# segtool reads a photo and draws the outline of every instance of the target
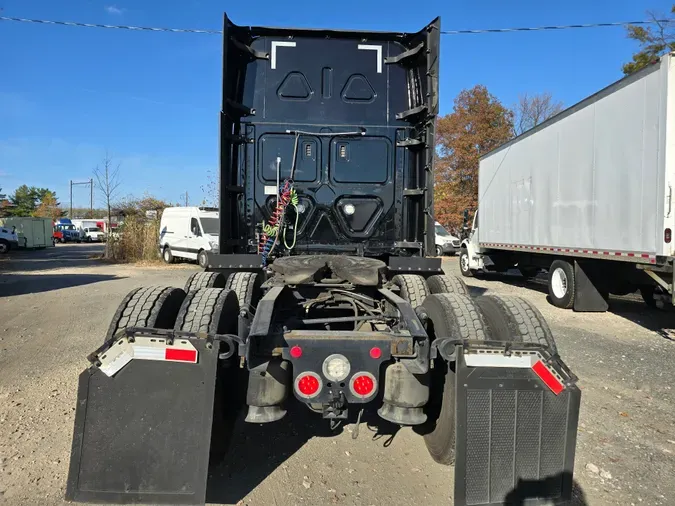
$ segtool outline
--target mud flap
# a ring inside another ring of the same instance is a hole
[[[218,356],[220,345],[217,340],[210,349],[204,340],[196,339],[190,341],[198,353],[197,363],[144,360],[132,360],[110,378],[94,365],[80,374],[74,431],[66,499],[77,502],[191,504],[205,504],[206,490]]]
[[[482,358],[484,367],[467,366],[468,357],[462,348],[458,347],[456,367],[456,439],[454,504],[458,506],[471,505],[530,505],[549,504],[571,499],[573,484],[573,470],[581,392],[574,383],[576,379],[557,357],[551,357],[540,347],[541,355],[526,357],[531,362],[523,362],[517,367],[505,367],[492,355]],[[506,353],[505,358],[515,361],[515,357]],[[545,367],[550,377],[540,367]]]
[[[576,261],[574,263],[575,289],[574,310],[580,312],[604,312],[608,310],[609,306],[607,300],[597,289],[598,275],[589,269],[588,272],[584,269],[583,265]],[[593,276],[588,275],[593,272]]]

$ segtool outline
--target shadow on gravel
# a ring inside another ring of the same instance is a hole
[[[648,330],[656,332],[662,337],[671,341],[675,341],[675,310],[668,308],[662,310],[652,309],[645,304],[638,292],[624,296],[610,296],[609,303],[609,312],[626,319]],[[476,277],[488,281],[498,281],[509,285],[538,291],[546,295],[547,302],[551,303],[548,294],[548,280],[543,275],[527,280],[518,274],[485,273]],[[472,291],[476,288],[471,286]]]
[[[537,480],[520,480],[514,489],[506,497],[504,501],[504,506],[524,506],[531,503],[530,500],[535,499],[554,499],[558,498],[558,491],[561,482],[572,483],[573,489],[572,497],[571,501],[564,503],[569,506],[590,506],[580,485],[573,478],[571,474],[566,472],[545,479]]]
[[[124,279],[114,275],[82,274],[18,274],[4,273],[0,275],[0,298],[5,297],[35,293],[45,292],[67,288],[86,285],[114,279]]]
[[[308,441],[313,438],[333,437],[342,433],[344,424],[331,431],[329,421],[322,419],[320,414],[313,413],[304,405],[291,403],[287,415],[280,421],[262,425],[250,424],[243,421],[243,416],[238,420],[238,424],[230,450],[224,462],[210,469],[207,485],[207,503],[236,504],[257,487],[261,482],[295,453]],[[382,440],[384,446],[388,448],[400,427],[384,422],[376,413],[369,413],[366,409],[360,423],[358,438],[371,438],[375,440]],[[350,413],[350,420],[346,423],[355,423],[357,413]]]
[[[0,261],[0,273],[20,271],[26,271],[30,272],[51,269],[94,266],[100,264],[100,260],[94,257],[102,255],[105,245],[99,244],[65,244],[43,249],[10,251],[9,255]]]

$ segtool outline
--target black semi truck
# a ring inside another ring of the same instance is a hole
[[[440,19],[415,34],[236,26],[225,16],[224,28],[222,109],[220,119],[220,253],[209,253],[206,270],[190,276],[184,288],[153,286],[133,290],[122,302],[100,347],[89,356],[90,365],[80,376],[67,494],[69,500],[94,502],[204,504],[209,466],[226,458],[229,441],[236,436],[237,419],[274,428],[291,403],[301,403],[332,426],[357,421],[366,409],[384,424],[414,427],[437,463],[454,466],[454,504],[459,505],[535,504],[570,499],[580,398],[576,379],[559,357],[551,331],[537,309],[522,299],[495,295],[470,296],[462,279],[444,273],[434,253],[433,183],[434,129],[438,106]]]

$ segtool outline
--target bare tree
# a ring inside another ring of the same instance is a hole
[[[114,165],[110,156],[107,151],[102,163],[102,167],[98,165],[93,169],[93,173],[96,180],[96,187],[104,197],[108,222],[106,234],[107,234],[106,250],[105,254],[108,259],[111,255],[111,248],[110,233],[112,226],[112,203],[117,197],[117,192],[121,182],[119,173],[121,164]]]
[[[555,101],[549,91],[544,93],[529,95],[526,93],[520,95],[517,103],[514,108],[515,121],[514,122],[514,134],[519,135],[545,121],[563,110],[563,102]]]

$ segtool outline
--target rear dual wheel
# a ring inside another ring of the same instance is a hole
[[[492,340],[506,342],[525,342],[543,345],[553,354],[557,353],[556,345],[549,327],[540,313],[533,305],[521,298],[492,295],[481,296],[474,299],[464,295],[454,293],[432,294],[425,300],[422,309],[427,315],[427,333],[431,339],[449,338],[453,340],[472,340],[477,341]],[[425,443],[433,460],[440,464],[449,465],[454,464],[455,452],[455,362],[446,363],[439,358],[432,370],[430,398],[425,410],[428,417],[426,424],[415,429],[424,435]]]

